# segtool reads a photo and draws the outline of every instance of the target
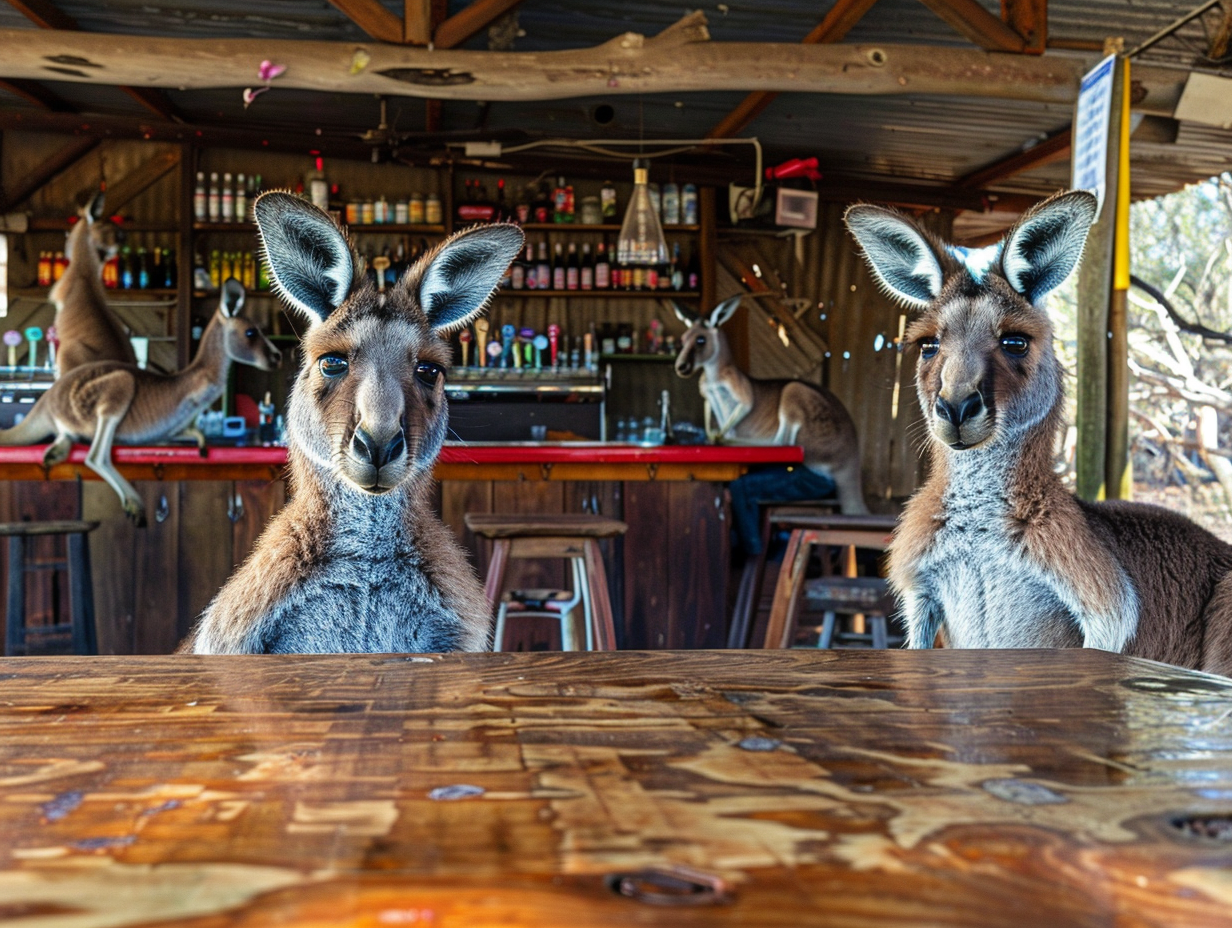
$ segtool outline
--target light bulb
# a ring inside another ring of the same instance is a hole
[[[633,192],[623,222],[618,241],[618,261],[623,264],[654,265],[667,263],[669,259],[667,246],[659,219],[650,197],[648,185],[648,168],[635,167]]]

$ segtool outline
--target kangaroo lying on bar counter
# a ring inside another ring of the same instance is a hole
[[[701,371],[699,386],[705,405],[705,428],[710,441],[728,439],[750,444],[803,446],[805,467],[833,479],[843,514],[867,514],[862,488],[860,453],[854,422],[838,397],[823,387],[796,380],[764,380],[752,378],[736,367],[728,341],[720,327],[732,316],[742,299],[739,295],[717,305],[708,316],[695,317],[673,301],[674,314],[687,326],[674,367],[679,377],[686,378]],[[711,428],[712,416],[718,427]]]
[[[57,373],[61,376],[86,363],[110,360],[136,366],[136,357],[124,325],[108,306],[101,277],[103,263],[115,254],[119,240],[118,229],[104,218],[104,194],[99,192],[79,212],[79,219],[69,234],[66,245],[66,254],[69,264],[62,277],[52,287],[49,296],[56,307],[55,324],[59,345],[56,360]]]
[[[309,325],[301,346],[304,361],[287,405],[287,428],[293,496],[265,530],[251,555],[208,606],[183,648],[200,653],[414,652],[488,649],[491,618],[482,587],[451,533],[432,512],[428,497],[434,464],[446,434],[448,415],[444,378],[453,353],[446,336],[481,314],[509,264],[520,254],[524,236],[513,224],[479,227],[456,234],[419,260],[391,289],[381,293],[355,273],[349,241],[327,214],[288,194],[271,191],[256,199],[255,216],[276,291]]]
[[[125,513],[140,526],[146,525],[144,506],[134,487],[116,470],[110,456],[113,443],[143,444],[181,435],[194,436],[203,455],[206,439],[194,426],[198,414],[222,396],[231,362],[236,361],[270,371],[278,366],[282,357],[252,320],[240,315],[245,296],[244,287],[231,278],[223,286],[219,306],[204,333],[195,359],[184,370],[172,375],[162,375],[119,362],[105,361],[81,365],[61,375],[34,405],[27,416],[11,429],[0,431],[0,446],[31,445],[55,436],[44,454],[43,465],[50,468],[67,459],[75,441],[92,441],[85,463],[119,494]]]
[[[845,218],[876,278],[892,297],[919,313],[907,336],[920,351],[916,386],[934,449],[930,477],[906,507],[890,551],[890,577],[904,604],[911,648],[929,648],[940,631],[947,646],[963,648],[1094,647],[1222,674],[1232,673],[1232,547],[1183,517],[1154,506],[1122,502],[1088,503],[1067,493],[1053,467],[1054,440],[1061,425],[1062,369],[1054,353],[1052,324],[1039,305],[1077,266],[1097,207],[1093,195],[1073,192],[1050,199],[1027,213],[998,245],[975,253],[944,246],[898,213],[867,205],[852,206]]]

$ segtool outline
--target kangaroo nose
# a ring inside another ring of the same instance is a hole
[[[352,451],[357,459],[371,465],[379,470],[405,453],[405,440],[403,431],[400,429],[383,445],[362,427],[357,427],[352,442]]]
[[[981,395],[977,392],[969,395],[956,405],[938,396],[935,408],[936,414],[957,427],[974,417],[983,410],[984,406]]]

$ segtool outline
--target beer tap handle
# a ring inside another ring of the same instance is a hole
[[[547,330],[550,349],[550,362],[553,369],[558,368],[558,351],[561,328],[558,324],[553,323],[549,325]]]

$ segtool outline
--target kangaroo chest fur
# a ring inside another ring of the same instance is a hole
[[[323,558],[261,623],[261,650],[272,653],[389,652],[457,651],[463,624],[457,614],[442,602],[441,593],[426,573],[423,558],[397,508],[374,503],[377,513],[352,513],[335,521]]]
[[[914,592],[940,605],[947,645],[960,648],[1029,648],[1082,646],[1080,626],[1056,590],[1055,582],[1032,559],[1013,529],[1006,483],[1015,462],[1006,454],[1003,461],[990,457],[997,452],[968,452],[951,457],[951,471],[931,544],[917,565]],[[990,455],[989,459],[977,461],[975,455]]]

